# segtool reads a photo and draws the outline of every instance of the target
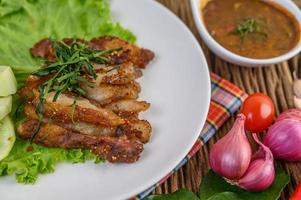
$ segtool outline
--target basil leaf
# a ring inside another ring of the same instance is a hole
[[[209,200],[233,200],[240,199],[237,194],[236,194],[232,192],[225,192],[221,193],[218,193],[215,195],[209,198]]]
[[[199,192],[199,196],[201,200],[229,200],[227,199],[236,200],[274,200],[278,199],[281,193],[284,188],[288,183],[290,178],[285,174],[284,170],[276,169],[275,180],[272,186],[266,190],[262,192],[249,192],[245,190],[241,189],[226,182],[223,178],[216,174],[211,170],[207,174],[201,184]]]
[[[193,193],[187,190],[182,190],[184,189],[180,190],[179,190],[171,194],[153,195],[150,196],[144,199],[145,200],[199,200],[199,198]]]

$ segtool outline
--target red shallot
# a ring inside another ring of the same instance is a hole
[[[268,148],[260,142],[256,134],[253,134],[253,137],[256,142],[260,145],[260,149],[259,150],[254,156],[245,174],[238,180],[237,185],[240,187],[245,189],[249,191],[256,192],[262,191],[270,187],[274,180],[275,176],[275,172],[272,152],[271,152],[269,148]]]
[[[237,180],[241,178],[247,170],[250,163],[252,151],[248,140],[245,133],[244,126],[246,117],[242,114],[239,114],[231,130],[222,138],[216,143],[212,147],[209,158],[212,170],[221,176],[231,180]]]

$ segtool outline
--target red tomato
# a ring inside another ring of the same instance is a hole
[[[250,95],[244,102],[241,108],[241,113],[243,113],[246,117],[245,128],[249,131],[253,133],[258,133],[263,131],[269,127],[273,122],[275,118],[275,107],[270,97],[264,94],[260,93],[255,93],[251,95]]]
[[[295,191],[292,196],[291,196],[289,200],[300,200],[301,198],[301,181],[300,181]]]

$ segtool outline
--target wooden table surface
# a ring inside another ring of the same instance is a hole
[[[276,106],[277,113],[281,112],[293,106],[292,77],[292,72],[298,68],[301,72],[301,59],[300,55],[286,62],[281,63],[272,66],[260,68],[250,68],[233,65],[222,60],[212,53],[203,42],[198,33],[193,20],[189,0],[157,0],[168,8],[180,18],[189,28],[198,40],[206,56],[209,67],[211,71],[232,82],[248,93],[261,92],[268,94],[273,100]],[[154,193],[158,194],[174,192],[180,188],[186,188],[192,190],[193,192],[197,192],[202,179],[207,172],[209,168],[208,156],[210,149],[215,142],[225,134],[226,134],[233,124],[234,118],[232,117],[217,133],[193,158],[176,173],[160,186],[156,188]],[[286,200],[292,193],[296,185],[301,179],[301,162],[297,163],[287,163],[277,161],[276,165],[283,168],[291,177],[291,181],[282,194],[280,200]],[[255,148],[254,144],[251,145]]]

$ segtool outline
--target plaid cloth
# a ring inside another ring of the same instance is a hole
[[[134,200],[139,200],[144,198],[152,192],[159,185],[166,181],[169,177],[186,163],[192,156],[196,154],[203,144],[207,142],[216,132],[230,116],[234,114],[239,108],[243,101],[248,95],[236,86],[215,74],[211,72],[211,88],[212,94],[210,106],[208,115],[203,129],[198,139],[186,157],[167,175],[157,183],[148,189],[131,199]]]

